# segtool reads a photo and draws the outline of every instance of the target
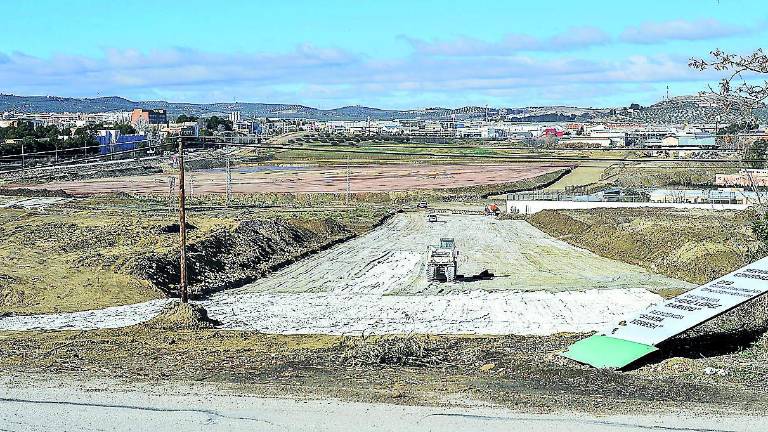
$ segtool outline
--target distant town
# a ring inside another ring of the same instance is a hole
[[[738,122],[738,115],[724,115],[712,98],[700,96],[670,98],[648,107],[633,104],[626,108],[602,109],[563,107],[545,107],[510,109],[471,107],[451,110],[440,108],[406,111],[390,111],[359,107],[323,111],[295,105],[239,104],[216,104],[208,105],[152,103],[125,111],[116,110],[90,112],[96,108],[130,101],[119,98],[84,99],[24,97],[1,95],[0,100],[17,109],[2,112],[0,128],[31,127],[31,131],[48,127],[46,135],[20,132],[0,134],[2,155],[20,154],[25,150],[19,146],[23,141],[57,139],[62,142],[78,135],[82,139],[92,138],[102,154],[139,148],[148,142],[174,136],[200,137],[207,136],[252,138],[258,142],[282,135],[286,144],[328,140],[351,143],[374,140],[392,140],[404,142],[443,143],[466,140],[483,140],[492,145],[507,142],[531,147],[585,149],[637,148],[649,151],[648,155],[678,157],[702,156],[701,151],[742,149],[755,140],[768,137],[765,126]],[[58,112],[70,106],[85,108],[84,112]],[[26,151],[31,152],[44,145],[28,145]],[[50,112],[33,111],[41,107],[59,110]],[[328,120],[329,115],[340,119]],[[758,111],[757,118],[765,113]]]

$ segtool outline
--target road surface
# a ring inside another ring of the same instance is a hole
[[[267,398],[245,395],[203,384],[188,386],[165,384],[148,386],[136,384],[124,388],[113,382],[81,382],[4,377],[0,382],[0,430],[9,432],[34,431],[46,432],[91,431],[226,431],[274,431],[395,432],[422,431],[427,432],[470,431],[562,431],[577,432],[652,431],[711,432],[768,430],[768,418],[737,415],[722,417],[685,413],[599,416],[575,413],[561,413],[542,415],[514,412],[501,408],[475,405],[447,407],[410,406],[348,402],[330,399],[322,400],[283,398]]]

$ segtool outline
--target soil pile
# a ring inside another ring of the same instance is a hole
[[[173,302],[166,307],[158,316],[140,325],[148,328],[172,330],[172,329],[195,330],[212,328],[218,325],[218,321],[209,318],[206,310],[201,305],[187,303]]]
[[[754,342],[753,347],[755,349],[761,351],[765,353],[768,353],[768,332],[766,332],[759,338]]]
[[[352,237],[354,233],[342,224],[332,219],[316,221],[278,220],[255,220],[241,222],[234,230],[220,229],[203,239],[187,246],[188,277],[192,296],[200,296],[247,284],[270,272],[293,262],[307,255]],[[176,251],[171,253],[153,253],[138,259],[133,271],[168,294],[178,295],[176,285],[179,279],[179,255]]]

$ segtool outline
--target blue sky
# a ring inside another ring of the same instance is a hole
[[[602,1],[400,0],[182,1],[4,0],[0,33],[0,92],[27,95],[54,95],[84,97],[116,95],[139,100],[161,99],[192,102],[241,101],[303,104],[325,108],[356,104],[388,108],[453,107],[467,105],[515,106],[547,105],[622,106],[635,102],[649,105],[663,97],[669,84],[671,95],[690,94],[704,89],[719,76],[688,69],[688,58],[705,56],[715,47],[743,54],[765,45],[768,35],[768,7],[763,0],[646,0],[635,2]]]

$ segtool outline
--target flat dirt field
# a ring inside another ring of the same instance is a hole
[[[516,182],[559,170],[564,167],[521,164],[500,164],[496,165],[424,165],[352,166],[349,170],[349,183],[351,192],[383,192],[419,189],[442,189]],[[232,188],[234,193],[275,193],[346,192],[348,169],[344,166],[324,167],[283,166],[253,166],[232,169]],[[62,190],[72,194],[91,194],[120,192],[133,193],[168,193],[170,174],[155,174],[151,175],[77,181],[50,182],[43,185],[25,185],[26,188]],[[202,194],[226,192],[226,173],[224,169],[209,169],[191,172],[186,177],[194,184],[189,190]]]
[[[642,288],[654,291],[661,288],[688,284],[651,273],[639,267],[604,258],[548,236],[524,221],[504,220],[482,216],[438,214],[438,222],[427,222],[426,212],[410,212],[397,215],[373,232],[305,259],[252,284],[234,291],[238,293],[273,292],[287,293],[308,292],[323,292],[394,295],[427,295],[465,293],[480,290],[488,292],[510,291],[541,291],[556,292],[595,289]],[[459,252],[458,274],[465,280],[454,283],[428,282],[425,275],[427,247],[438,244],[441,237],[454,238]],[[478,278],[484,270],[492,274],[492,278]]]
[[[213,318],[220,321],[223,328],[286,334],[398,334],[414,332],[436,334],[551,334],[559,332],[595,330],[662,299],[652,291],[688,288],[690,284],[654,274],[638,267],[601,257],[550,237],[523,221],[501,220],[484,216],[440,215],[438,222],[428,223],[424,212],[398,214],[372,232],[313,255],[242,288],[219,293],[201,302]],[[146,303],[71,314],[0,317],[0,329],[13,330],[40,329],[90,329],[128,326],[153,318],[170,300],[156,300]],[[428,282],[425,276],[426,248],[443,237],[454,237],[460,252],[459,281],[452,283]],[[485,272],[493,277],[480,277]]]

